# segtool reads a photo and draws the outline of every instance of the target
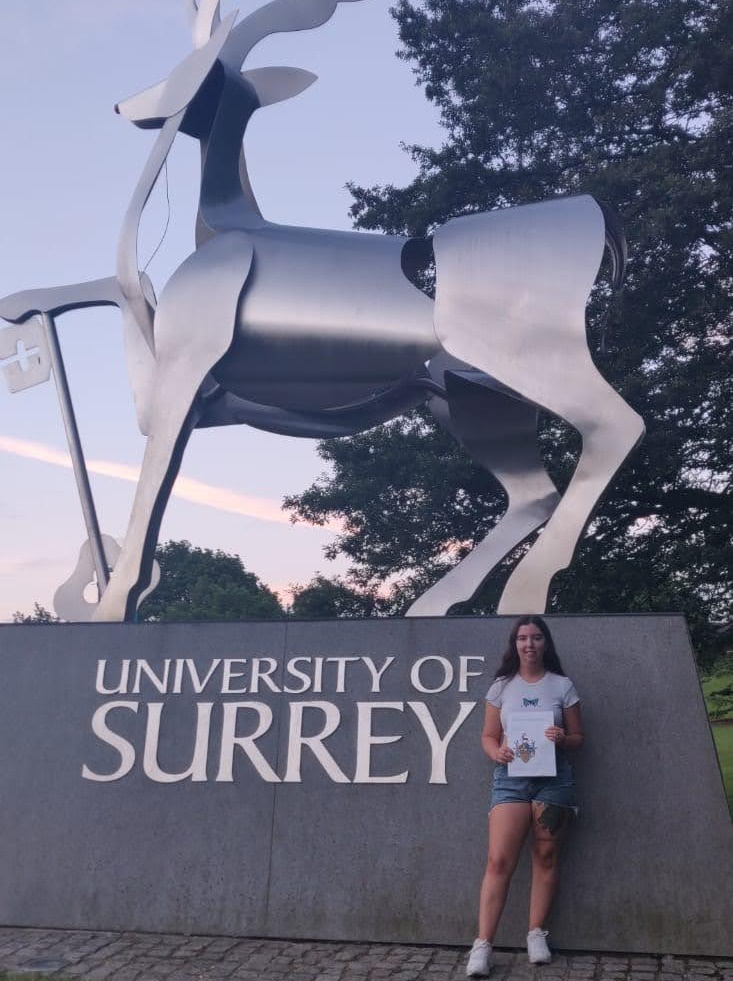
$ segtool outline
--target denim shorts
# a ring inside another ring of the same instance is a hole
[[[548,804],[571,808],[577,814],[578,812],[572,768],[568,759],[561,751],[557,751],[557,775],[553,777],[538,777],[528,778],[507,776],[507,764],[497,763],[494,768],[493,783],[489,810],[500,803],[517,803],[537,801]]]

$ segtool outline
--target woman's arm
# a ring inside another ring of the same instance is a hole
[[[579,702],[563,710],[563,727],[553,726],[545,730],[545,736],[557,745],[567,750],[579,749],[583,745],[584,735]]]
[[[502,729],[499,708],[486,702],[484,724],[482,734],[482,748],[486,755],[496,763],[508,763],[514,759],[514,754],[508,746],[501,746]]]

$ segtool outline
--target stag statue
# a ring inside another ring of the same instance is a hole
[[[498,608],[498,613],[544,612],[552,575],[566,567],[602,493],[644,432],[643,422],[596,370],[587,346],[584,310],[607,244],[612,257],[614,287],[622,283],[626,258],[625,239],[610,211],[588,196],[569,197],[451,219],[429,240],[271,224],[260,211],[247,174],[242,136],[256,110],[297,95],[316,79],[297,67],[244,68],[252,48],[272,33],[316,28],[332,17],[339,0],[273,0],[236,23],[236,13],[221,19],[218,0],[189,0],[195,48],[164,81],[116,105],[116,111],[139,127],[160,131],[122,222],[115,277],[83,284],[18,293],[0,300],[0,317],[53,331],[53,317],[75,308],[113,303],[122,311],[127,364],[139,425],[148,442],[122,551],[96,541],[99,603],[89,604],[91,620],[133,619],[140,597],[151,585],[154,551],[164,510],[192,429],[244,423],[276,433],[316,438],[350,435],[376,426],[426,401],[433,415],[503,487],[509,500],[505,514],[481,543],[409,608],[408,615],[444,615],[453,604],[470,600],[499,561],[530,535],[545,527],[508,578]],[[195,250],[174,273],[158,297],[138,265],[137,240],[142,212],[178,133],[197,139],[201,149],[201,178]],[[545,470],[535,438],[538,408],[568,421],[582,436],[582,451],[574,474],[562,498]],[[435,301],[419,288],[420,273],[435,263]]]

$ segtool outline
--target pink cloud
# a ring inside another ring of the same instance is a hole
[[[173,487],[172,495],[176,498],[222,511],[272,522],[290,524],[290,517],[282,509],[278,501],[272,499],[245,495],[231,489],[208,484],[195,479],[179,475]],[[71,469],[72,463],[68,453],[42,443],[0,435],[0,451],[17,456]],[[112,461],[89,459],[87,463],[88,472],[137,484],[141,468]],[[325,526],[325,530],[338,531],[339,526],[333,523]],[[296,527],[316,527],[300,521]]]

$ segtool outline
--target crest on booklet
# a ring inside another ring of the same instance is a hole
[[[515,741],[514,748],[515,755],[525,764],[530,762],[536,754],[536,744],[534,740],[530,740],[524,732],[520,739]]]

